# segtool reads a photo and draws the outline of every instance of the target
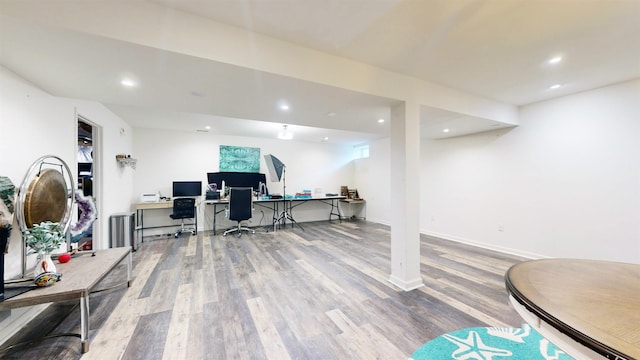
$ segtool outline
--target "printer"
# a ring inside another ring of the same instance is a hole
[[[145,203],[157,202],[161,199],[160,198],[159,194],[155,193],[156,194],[152,193],[153,194],[142,194],[140,198],[140,202]]]

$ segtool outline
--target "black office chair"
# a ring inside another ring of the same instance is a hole
[[[248,220],[252,217],[253,203],[252,205],[253,195],[253,188],[231,188],[229,198],[229,213],[228,218],[231,220],[237,221],[237,227],[231,228],[224,232],[223,236],[236,231],[238,232],[238,236],[239,238],[244,230],[255,234],[255,230],[242,226],[240,222]]]
[[[177,230],[175,234],[175,238],[178,238],[182,232],[191,231],[192,235],[196,235],[196,230],[195,225],[191,228],[185,226],[184,219],[195,219],[196,215],[195,208],[195,198],[177,198],[173,200],[173,213],[169,215],[172,219],[181,219],[181,227]]]

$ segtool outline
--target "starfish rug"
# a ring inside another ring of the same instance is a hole
[[[442,360],[446,359],[463,360],[497,360],[501,359],[552,360],[570,360],[574,359],[546,339],[525,323],[521,328],[505,328],[485,327],[467,328],[442,335],[428,342],[415,351],[411,356],[411,360]]]

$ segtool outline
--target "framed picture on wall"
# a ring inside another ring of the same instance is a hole
[[[234,146],[220,145],[220,157],[219,171],[224,172],[260,172],[260,148],[246,147]]]

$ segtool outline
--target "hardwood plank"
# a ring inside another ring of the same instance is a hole
[[[90,351],[83,356],[83,358],[90,359],[101,359],[107,354],[118,360],[124,353],[138,323],[139,318],[146,308],[149,298],[140,296],[149,278],[161,257],[161,254],[151,254],[138,263],[137,263],[132,272],[132,283],[123,296],[119,304],[111,314],[102,327],[91,341],[91,347],[100,351]]]
[[[258,332],[262,345],[268,358],[285,360],[290,358],[281,338],[278,333],[270,318],[270,316],[261,299],[261,298],[247,299],[247,303]]]
[[[427,236],[421,236],[421,272],[425,286],[410,292],[401,291],[388,281],[390,265],[390,232],[388,226],[359,221],[306,223],[304,232],[299,228],[229,237],[204,233],[179,239],[163,238],[147,241],[133,254],[134,266],[132,287],[96,303],[96,311],[106,317],[91,330],[92,348],[83,358],[108,359],[282,359],[406,358],[423,343],[446,332],[473,326],[520,326],[523,320],[509,307],[502,272],[521,258]],[[76,348],[78,343],[56,338],[45,343],[56,349]],[[56,360],[79,359],[80,353],[62,350]],[[65,328],[78,326],[79,321],[71,315],[63,322]],[[34,354],[25,348],[10,354]],[[62,325],[51,331],[61,331]]]
[[[193,284],[183,284],[178,287],[175,305],[173,309],[168,331],[166,341],[164,346],[162,359],[170,360],[174,359],[179,360],[185,359],[188,345],[189,327],[189,316],[191,307],[191,303]]]
[[[161,359],[164,351],[164,346],[166,342],[168,328],[170,323],[171,315],[171,311],[163,311],[144,315],[140,317],[134,333],[129,342],[125,352],[122,357],[123,360],[154,359]]]

